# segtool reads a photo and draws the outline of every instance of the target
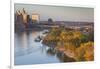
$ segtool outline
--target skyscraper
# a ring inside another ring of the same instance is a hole
[[[23,7],[22,11],[23,21],[23,23],[28,23],[28,18],[27,20],[28,15],[24,9]]]

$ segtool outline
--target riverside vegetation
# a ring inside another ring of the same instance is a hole
[[[94,32],[92,31],[88,32],[88,34],[84,34],[82,31],[74,30],[69,28],[65,28],[61,27],[63,28],[55,28],[51,29],[49,33],[44,37],[42,43],[48,46],[53,47],[58,51],[60,51],[64,53],[66,55],[70,57],[75,59],[77,61],[93,61],[94,59]]]

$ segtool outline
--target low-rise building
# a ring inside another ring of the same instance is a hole
[[[40,14],[33,13],[32,16],[32,22],[35,23],[39,23],[40,18],[39,15]]]

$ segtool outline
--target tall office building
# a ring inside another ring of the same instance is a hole
[[[28,18],[27,20],[28,16],[28,15],[24,9],[23,7],[22,13],[21,11],[23,18],[23,23],[28,23]]]
[[[15,17],[15,23],[23,23],[23,17],[19,9],[17,12],[16,10]]]

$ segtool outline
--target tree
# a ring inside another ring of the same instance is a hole
[[[90,61],[94,60],[94,42],[87,41],[89,42],[85,43],[81,43],[80,48],[79,46],[76,50],[76,57],[77,61],[84,61],[82,60]]]
[[[48,23],[53,23],[53,22],[52,18],[49,18],[48,21]]]

